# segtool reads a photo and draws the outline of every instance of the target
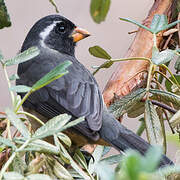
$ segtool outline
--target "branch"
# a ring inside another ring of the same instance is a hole
[[[105,103],[108,106],[112,103],[114,98],[114,94],[117,94],[119,96],[123,96],[129,94],[131,91],[133,89],[140,84],[144,79],[144,73],[141,73],[135,76],[134,75],[138,71],[145,71],[148,69],[149,63],[146,61],[142,61],[136,60],[138,61],[131,61],[123,62],[119,63],[118,67],[114,73],[113,73],[106,86],[103,93]],[[153,35],[149,32],[144,29],[140,28],[139,28],[135,38],[125,56],[126,58],[131,57],[142,57],[151,58],[153,43]],[[176,0],[156,0],[153,5],[147,17],[144,21],[144,25],[149,27],[151,23],[152,19],[155,14],[163,14],[167,15],[170,20],[171,16],[172,7]],[[157,45],[158,47],[163,40],[163,32],[162,32],[158,35],[157,41]]]

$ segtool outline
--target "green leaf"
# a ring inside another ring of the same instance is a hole
[[[120,162],[122,159],[122,155],[120,154],[116,154],[118,155],[112,155],[108,157],[104,158],[101,160],[100,159],[100,163],[103,162],[109,165],[114,165],[112,164],[120,163]]]
[[[11,23],[9,15],[7,11],[7,10],[4,0],[0,0],[0,29],[2,29],[2,28],[11,26]]]
[[[10,88],[9,89],[10,91],[14,91],[20,93],[28,92],[33,88],[23,85],[16,85],[18,86],[13,86]]]
[[[7,66],[15,65],[21,63],[25,62],[26,61],[30,60],[38,55],[39,55],[40,52],[38,48],[36,47],[32,47],[19,54],[15,57],[4,62],[6,63],[3,63]]]
[[[149,31],[153,33],[151,29],[145,26],[140,23],[137,22],[137,21],[129,19],[130,18],[118,18],[123,21],[129,22],[138,26]]]
[[[155,14],[151,23],[150,28],[152,32],[157,34],[159,32],[166,29],[166,28],[168,24],[167,16],[163,15]]]
[[[53,169],[54,173],[59,179],[66,180],[73,180],[73,178],[69,172],[57,161],[55,161],[53,165]]]
[[[63,114],[59,115],[47,121],[47,123],[36,130],[32,137],[34,139],[44,138],[55,134],[56,133],[60,132],[66,123],[70,120],[71,116],[70,116],[66,114]]]
[[[159,57],[159,52],[160,54],[159,50],[156,45],[154,47],[153,45],[152,52],[152,61],[157,58],[158,55]]]
[[[23,176],[20,174],[16,172],[5,172],[3,176],[4,178],[4,180],[24,180],[24,176]]]
[[[180,109],[180,96],[174,94],[169,92],[159,90],[155,89],[150,89],[150,93],[152,93],[152,94],[160,96],[160,97],[165,100],[164,102],[168,103],[171,102],[178,106]]]
[[[76,162],[80,164],[82,168],[87,170],[88,169],[86,160],[84,156],[80,150],[81,149],[77,149],[74,155],[74,160],[75,158]]]
[[[110,61],[111,57],[104,49],[99,46],[92,46],[94,47],[90,47],[89,50],[90,54],[96,57],[105,59],[109,59]]]
[[[175,93],[176,91],[176,89],[174,89],[176,85],[177,89],[179,87],[177,86],[175,81],[174,78],[170,77],[170,79],[174,82],[174,86],[173,87],[172,83],[170,83],[166,78],[165,82],[165,86],[168,91]],[[178,75],[174,74],[174,76],[179,83],[180,81],[180,75]]]
[[[71,139],[65,134],[61,132],[60,131],[57,135],[58,138],[65,144],[69,147],[71,146]]]
[[[104,157],[111,149],[111,147],[109,146],[104,146],[102,157]]]
[[[180,147],[179,134],[177,133],[175,134],[168,134],[167,137],[168,142],[171,142],[174,143],[179,149]]]
[[[32,88],[33,90],[34,91],[35,91],[45,86],[55,80],[59,78],[68,73],[68,71],[66,70],[68,66],[72,64],[72,62],[70,61],[66,61],[62,63],[57,66],[52,70],[44,76],[34,84]]]
[[[142,122],[141,123],[138,128],[136,132],[137,135],[140,136],[141,136],[145,129],[145,122],[144,118],[140,118],[138,121]]]
[[[38,140],[34,140],[34,141],[29,143],[27,147],[22,150],[23,152],[30,151],[35,152],[46,153],[50,154],[59,155],[59,149],[55,146],[45,141],[37,139]],[[23,144],[25,142],[24,139],[20,138],[15,138],[14,141],[19,144]]]
[[[94,158],[94,159],[91,158],[89,162],[88,169],[91,174],[95,171],[96,166],[100,160],[103,154],[103,151],[104,147],[100,145],[97,145],[92,155]]]
[[[154,107],[151,102],[152,101],[146,100],[145,105],[145,119],[146,129],[148,140],[151,143],[149,144],[157,145],[155,144],[160,145],[162,146],[164,141],[162,134],[162,129],[160,121],[156,111],[154,108]]]
[[[2,61],[4,57],[3,56],[1,50],[0,53],[0,62],[4,62]]]
[[[178,111],[173,115],[169,121],[170,122],[172,127],[174,128],[180,125],[180,110]]]
[[[173,50],[167,49],[158,53],[155,54],[157,55],[153,55],[152,60],[153,63],[157,65],[164,64],[170,61],[174,58],[176,54],[176,50]]]
[[[10,121],[17,129],[22,135],[24,137],[28,139],[32,136],[31,135],[27,128],[24,124],[14,112],[8,108],[5,110],[5,111],[7,115],[7,117]]]
[[[163,30],[168,29],[174,26],[179,23],[180,23],[180,20],[176,20],[178,21],[175,21],[167,25]]]
[[[14,74],[10,76],[9,79],[11,81],[15,81],[13,80],[19,79],[19,76],[16,74]]]
[[[50,177],[50,176],[43,174],[32,174],[26,177],[28,178],[26,179],[31,180],[52,180]]]
[[[15,95],[14,104],[13,106],[15,110],[21,102],[21,97],[22,96],[18,95],[16,97]]]
[[[111,1],[109,0],[91,0],[90,8],[90,12],[93,19],[96,23],[100,23],[105,20],[106,17],[109,10],[110,5]]]
[[[164,177],[168,177],[168,179],[172,180],[170,179],[175,180],[175,179],[177,180],[179,179],[180,167],[179,165],[168,165],[170,166],[166,166],[162,168],[160,168],[154,173],[157,174],[158,177],[163,177],[164,180]],[[177,176],[176,174],[177,172]],[[170,178],[169,176],[170,174]]]
[[[153,172],[156,170],[160,162],[162,155],[162,148],[161,148],[158,146],[151,146],[153,147],[149,148],[145,155],[144,160],[144,162],[143,171],[152,173]]]
[[[176,61],[174,68],[176,69],[176,73],[180,72],[180,56],[179,56]]]
[[[55,0],[49,0],[49,1],[54,7],[56,11],[56,13],[59,13],[59,11],[55,2],[53,1]]]
[[[112,166],[109,165],[104,162],[100,162],[96,165],[95,170],[95,171],[97,175],[99,178],[99,179],[106,180],[115,180],[114,174],[114,170],[113,170]]]
[[[114,115],[116,118],[120,118],[123,114],[129,111],[130,111],[130,109],[134,107],[138,104],[139,104],[139,103],[146,93],[146,90],[144,89],[139,89],[135,91],[134,91],[131,93],[125,96],[120,99],[117,100],[109,107],[109,111],[114,114]]]
[[[21,158],[19,154],[17,154],[13,160],[12,164],[13,170],[14,171],[15,171],[23,175],[24,175],[24,172],[27,167],[22,157]]]
[[[121,168],[121,172],[119,173],[124,174],[125,174],[125,177],[130,180],[139,180],[139,174],[141,171],[142,167],[141,162],[141,158],[142,158],[140,154],[137,152],[132,150],[128,150],[127,152],[126,150],[126,156],[123,157],[121,163],[122,163]]]
[[[81,117],[77,119],[70,122],[63,126],[62,130],[64,130],[74,126],[84,121],[85,119],[85,117]]]
[[[84,179],[88,180],[92,179],[77,165],[77,164],[72,158],[67,151],[57,139],[55,135],[54,134],[55,140],[55,141],[61,150],[62,153],[63,151],[63,155],[68,159],[69,159],[70,163],[74,170],[76,170]]]
[[[144,113],[145,109],[145,105],[144,102],[139,102],[137,103],[128,109],[127,114],[129,118],[135,118],[139,116]]]
[[[7,146],[10,147],[12,147],[15,151],[16,147],[15,144],[9,139],[5,138],[0,136],[0,143],[2,143]]]
[[[59,152],[61,160],[66,164],[70,164],[69,156],[67,152],[66,154],[66,151],[63,151],[63,147],[64,148],[62,144],[60,143],[58,138],[56,134],[53,135],[54,139],[54,144],[57,145],[55,146],[59,148]]]

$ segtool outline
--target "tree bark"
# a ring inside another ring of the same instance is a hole
[[[145,80],[145,76],[149,66],[149,63],[146,61],[138,60],[136,61],[132,61],[120,62],[117,68],[107,83],[103,93],[105,103],[108,106],[114,101],[115,95],[120,96],[120,97],[129,94],[133,89],[137,87],[141,87],[143,80]],[[144,29],[140,28],[139,28],[134,40],[128,50],[125,56],[126,58],[129,57],[144,57],[151,58],[153,43],[153,34]],[[153,18],[154,14],[163,14],[167,15],[169,21],[171,19],[172,11],[173,8],[176,3],[176,0],[155,0],[155,1],[146,18],[143,22],[144,25],[149,27]],[[157,40],[157,46],[159,47],[163,40],[162,32],[161,31],[158,35]]]

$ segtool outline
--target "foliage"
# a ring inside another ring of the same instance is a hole
[[[122,59],[112,59],[111,57],[105,50],[98,46],[96,46],[89,48],[89,52],[95,57],[102,58],[106,60],[103,64],[95,68],[94,74],[98,72],[101,68],[109,68],[113,63],[121,61],[132,60],[148,60],[150,64],[147,80],[147,84],[146,89],[139,89],[121,98],[116,100],[115,103],[110,106],[110,111],[114,114],[116,118],[120,118],[123,114],[127,113],[128,115],[131,114],[131,116],[136,117],[144,113],[144,118],[145,126],[143,126],[146,130],[148,139],[151,144],[156,144],[164,146],[164,150],[166,153],[166,139],[164,122],[165,118],[169,123],[171,129],[173,129],[179,133],[180,121],[180,117],[179,112],[177,112],[180,108],[180,98],[179,94],[180,90],[180,86],[179,75],[173,74],[170,70],[166,65],[168,63],[172,60],[176,58],[177,60],[175,66],[178,74],[179,68],[179,64],[180,50],[178,49],[173,50],[169,49],[164,50],[160,52],[156,44],[156,37],[159,32],[170,28],[180,22],[180,19],[168,25],[167,17],[163,15],[155,15],[149,28],[133,20],[125,18],[119,18],[124,21],[130,22],[138,26],[147,30],[153,34],[153,46],[152,57],[151,59],[139,57]],[[137,105],[142,108],[138,108],[140,112],[136,110],[132,113],[133,108],[137,109]],[[163,88],[163,77],[165,80],[165,88]],[[168,76],[166,72],[169,72],[170,77]],[[152,85],[155,81],[155,87]],[[160,108],[155,107],[157,104]],[[153,86],[153,89],[149,88]]]
[[[6,108],[5,113],[0,112],[0,124],[6,123],[4,129],[7,135],[6,138],[1,131],[0,142],[0,147],[1,159],[4,155],[6,162],[0,164],[2,167],[0,173],[0,179],[31,179],[29,180],[42,179],[46,180],[53,179],[87,179],[96,180],[101,179],[105,180],[124,179],[128,180],[163,179],[172,173],[180,171],[179,167],[170,166],[157,170],[161,155],[161,148],[153,147],[143,156],[132,150],[125,152],[127,156],[117,155],[103,157],[107,150],[107,147],[97,146],[90,159],[86,161],[86,157],[78,148],[72,157],[67,149],[73,148],[71,141],[67,135],[62,131],[73,126],[83,121],[84,117],[79,118],[70,122],[71,116],[66,114],[62,114],[51,119],[45,124],[39,119],[33,115],[20,110],[21,106],[32,93],[68,73],[67,69],[71,64],[70,60],[59,65],[42,78],[31,87],[23,86],[12,86],[13,81],[19,78],[17,74],[14,74],[9,77],[7,71],[7,67],[30,60],[39,54],[38,47],[32,47],[13,58],[5,61],[1,53],[0,60],[7,81],[12,102],[12,108]],[[98,46],[91,47],[89,50],[93,56],[106,60],[102,65],[96,68],[94,74],[103,68],[109,68],[115,62],[130,60],[148,60],[150,64],[146,88],[141,88],[118,100],[110,107],[110,111],[118,118],[127,112],[130,117],[137,117],[144,112],[145,116],[141,120],[142,124],[138,132],[141,135],[145,126],[150,143],[155,144],[164,145],[165,148],[166,141],[164,125],[164,116],[170,118],[170,126],[179,132],[180,118],[179,108],[180,106],[180,98],[178,94],[180,92],[179,75],[174,75],[164,63],[171,61],[176,55],[179,55],[179,49],[173,50],[169,49],[159,52],[156,43],[156,39],[157,33],[173,26],[179,22],[179,20],[168,25],[167,18],[163,15],[155,15],[150,28],[144,26],[133,20],[121,18],[119,19],[133,23],[153,33],[154,37],[154,45],[151,59],[140,57],[124,59],[113,59],[105,50]],[[104,21],[107,15],[110,5],[110,0],[91,0],[90,11],[93,20],[97,23]],[[4,1],[0,0],[0,28],[10,26],[11,24]],[[42,126],[33,133],[32,129],[27,117],[30,117],[39,122]],[[48,143],[43,139],[53,135],[54,144]],[[13,92],[27,92],[22,100]],[[166,91],[161,88],[162,78],[165,78]],[[58,13],[58,8],[53,0],[48,0],[56,9]],[[175,65],[177,72],[180,72],[179,65],[179,59]],[[160,68],[169,72],[170,77],[160,71]],[[136,107],[141,107],[139,112],[132,110]],[[152,79],[156,82],[156,88],[149,88],[154,85]],[[15,133],[11,133],[11,127],[16,129]],[[116,166],[115,171],[111,166],[115,164]],[[154,104],[161,106],[159,110]],[[170,111],[167,115],[167,110]]]

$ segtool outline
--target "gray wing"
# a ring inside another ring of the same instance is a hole
[[[94,78],[86,68],[81,64],[73,57],[65,56],[61,62],[66,60],[70,60],[74,63],[68,68],[69,73],[51,83],[50,84],[34,93],[27,101],[24,105],[29,106],[35,110],[39,111],[40,114],[50,117],[50,118],[64,112],[70,114],[74,117],[78,117],[85,116],[88,127],[93,131],[97,131],[101,128],[102,122],[102,115],[103,103],[102,96],[100,92],[97,84]],[[37,57],[30,65],[24,64],[19,65],[18,69],[18,73],[20,77],[16,84],[22,84],[26,85],[31,86],[38,80],[48,72],[53,69],[56,65],[60,63],[59,61],[51,61],[43,59],[42,62],[40,57]]]

